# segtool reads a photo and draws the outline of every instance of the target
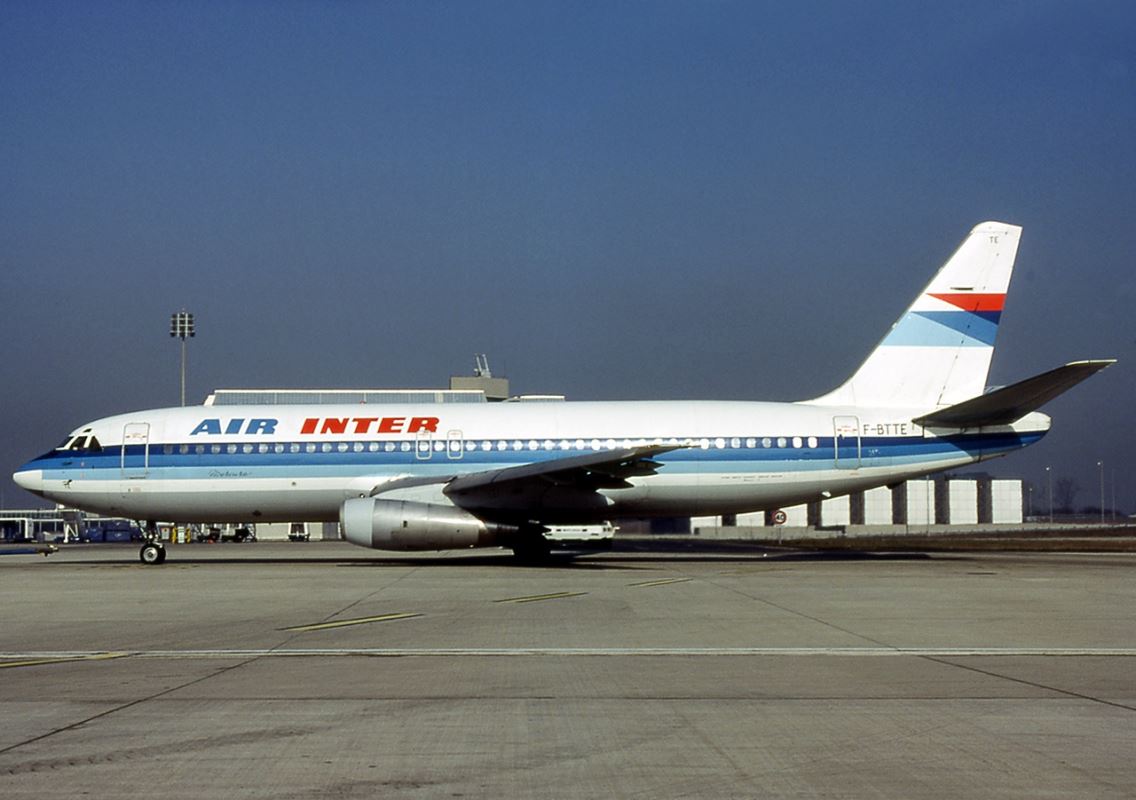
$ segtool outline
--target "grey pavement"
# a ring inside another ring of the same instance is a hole
[[[698,554],[609,553],[527,568],[496,552],[391,556],[334,542],[172,546],[165,566],[141,566],[134,547],[74,546],[52,556],[0,556],[0,796],[5,798],[618,797],[1033,798],[1037,797],[1136,797],[1136,556],[1091,554],[858,557],[760,551]]]

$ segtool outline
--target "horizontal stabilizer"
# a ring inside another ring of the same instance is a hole
[[[1011,424],[1101,370],[1115,363],[1113,359],[1074,362],[980,396],[917,418],[913,421],[923,426],[934,426],[958,428]]]

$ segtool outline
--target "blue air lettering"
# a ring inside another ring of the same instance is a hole
[[[247,420],[240,418],[229,419],[222,430],[222,420],[215,418],[208,418],[203,420],[191,431],[190,435],[195,436],[201,434],[213,435],[228,434],[264,434],[269,435],[274,434],[278,420],[270,418],[255,418]]]

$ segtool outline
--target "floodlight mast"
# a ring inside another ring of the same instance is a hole
[[[171,315],[170,336],[181,339],[181,369],[180,373],[181,381],[181,406],[185,407],[186,361],[186,339],[195,337],[195,323],[193,313],[187,313],[184,309]]]

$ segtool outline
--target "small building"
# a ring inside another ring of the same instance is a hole
[[[894,513],[893,506],[893,491],[885,487],[877,487],[863,492],[863,517],[862,524],[869,525],[888,525],[893,524]]]
[[[971,479],[952,479],[945,482],[948,495],[947,504],[947,516],[946,523],[952,525],[973,525],[979,523],[978,481]]]
[[[904,519],[895,521],[899,524],[928,526],[936,524],[936,512],[935,481],[928,479],[907,480],[902,486],[902,495],[901,508]]]
[[[809,525],[807,504],[786,507],[778,510],[784,514],[785,520],[781,525],[785,527],[806,527]],[[778,511],[769,511],[766,518],[767,524],[777,524],[775,516]]]
[[[990,481],[991,522],[998,523],[1019,524],[1023,522],[1023,489],[1021,480],[1000,480],[996,479]]]
[[[851,522],[851,497],[846,495],[822,500],[819,504],[819,523],[821,527],[848,526]]]
[[[722,516],[696,516],[690,518],[690,530],[692,534],[697,534],[703,529],[718,528],[722,526]]]

